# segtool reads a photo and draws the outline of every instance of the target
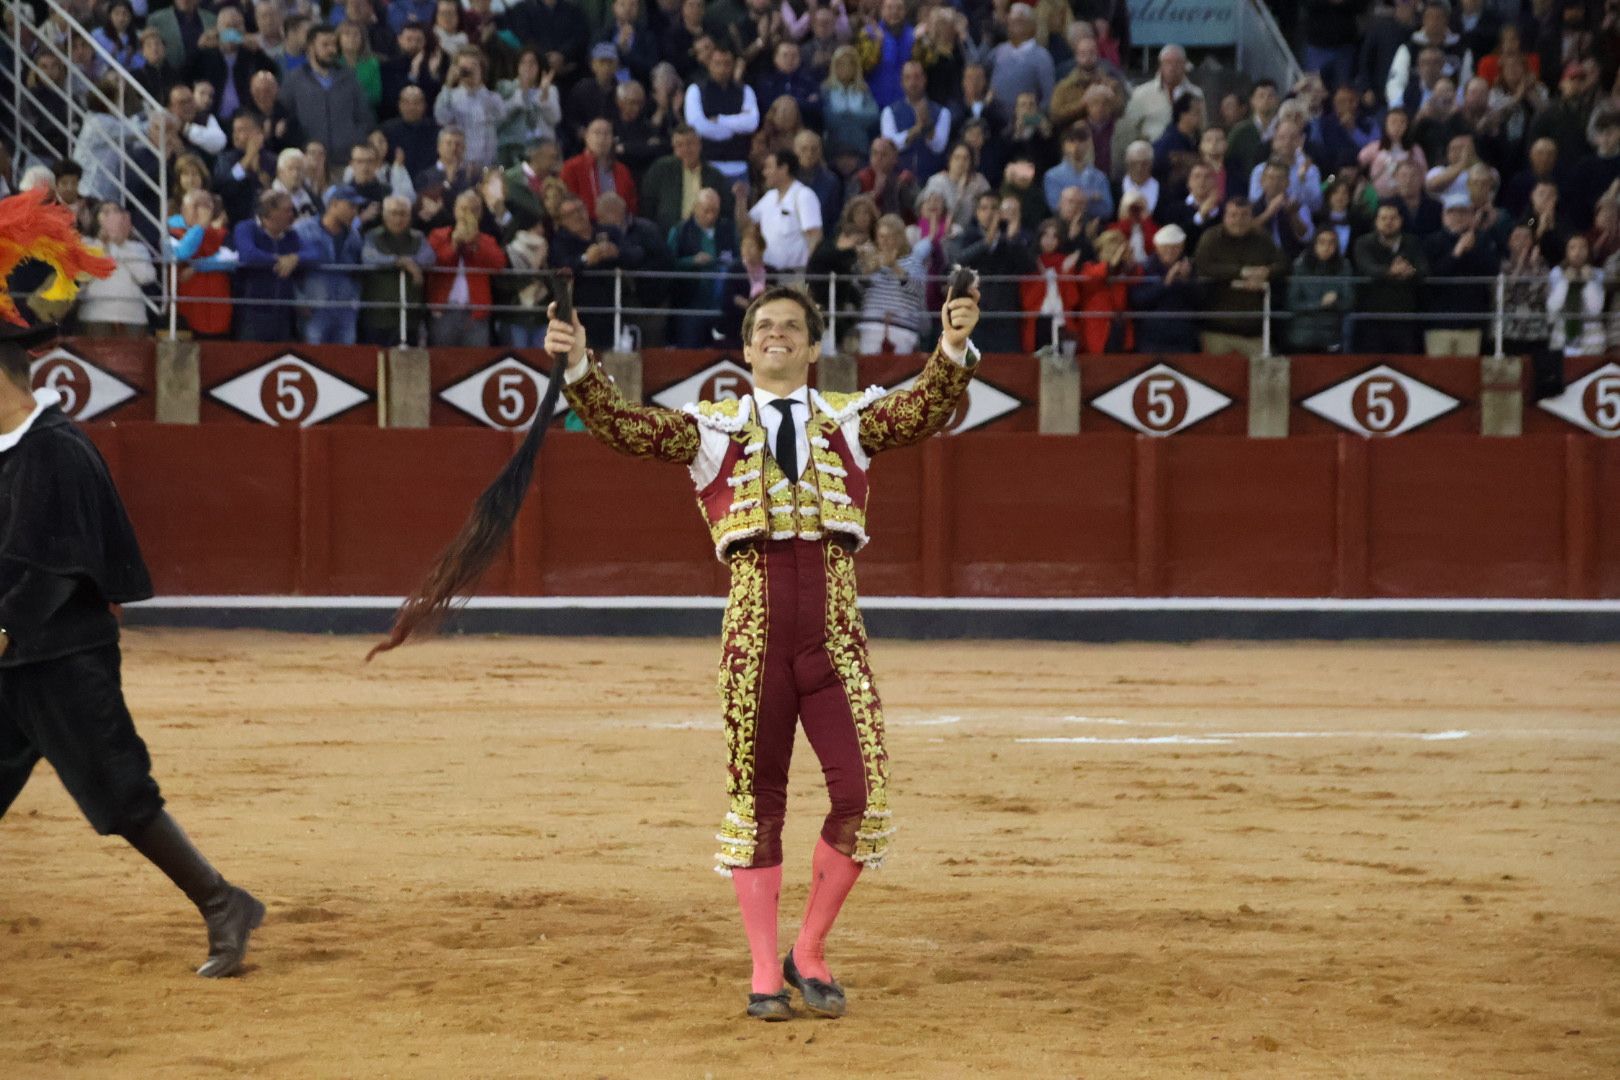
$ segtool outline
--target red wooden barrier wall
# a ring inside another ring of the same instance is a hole
[[[863,586],[869,594],[1097,596],[1135,595],[1620,597],[1620,442],[1579,436],[1528,436],[1511,440],[1435,434],[1423,439],[1365,440],[1350,436],[1304,436],[1280,440],[1100,435],[1082,439],[988,432],[969,440],[939,439],[877,459],[869,528],[875,538],[861,558]],[[92,426],[130,507],[160,591],[169,594],[400,594],[413,584],[515,445],[516,435],[473,428],[406,432],[345,425],[299,429],[228,425],[175,426],[135,423]],[[558,432],[549,442],[509,552],[486,583],[490,592],[526,594],[710,594],[722,591],[723,571],[711,554],[684,469],[616,456],[584,435]]]

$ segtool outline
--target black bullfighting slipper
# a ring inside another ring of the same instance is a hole
[[[240,970],[246,953],[251,932],[262,923],[266,910],[263,904],[244,889],[221,882],[220,890],[201,905],[208,933],[209,955],[207,960],[197,971],[198,975],[207,978],[220,978],[233,975]]]
[[[773,994],[750,993],[747,1014],[751,1017],[769,1022],[777,1022],[791,1019],[793,1015],[790,1003],[790,993],[787,987]]]
[[[846,1000],[843,988],[837,983],[802,976],[796,966],[791,949],[783,961],[783,973],[788,984],[799,990],[806,1009],[814,1015],[825,1018],[838,1018],[844,1016],[846,1009]]]

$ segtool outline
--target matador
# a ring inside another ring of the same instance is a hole
[[[588,352],[579,320],[551,320],[545,348],[567,358],[565,395],[590,432],[611,448],[634,456],[687,465],[718,557],[731,570],[718,679],[728,757],[728,805],[718,836],[717,871],[732,879],[753,963],[747,1015],[769,1021],[792,1017],[790,987],[797,989],[808,1013],[824,1017],[844,1016],[847,997],[825,960],[825,941],[862,869],[882,864],[893,832],[883,717],[857,601],[854,554],[867,543],[868,470],[874,454],[921,441],[947,426],[979,360],[969,337],[979,318],[977,288],[947,301],[942,310],[943,335],[912,388],[893,392],[822,393],[807,385],[826,324],[818,306],[799,288],[775,285],[756,296],[743,317],[743,358],[753,372],[753,390],[738,399],[696,402],[678,410],[627,402]],[[831,802],[813,854],[810,892],[800,933],[783,961],[777,960],[783,829],[790,759],[798,722],[819,760]]]

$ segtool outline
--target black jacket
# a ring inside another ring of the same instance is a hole
[[[118,627],[108,605],[148,599],[153,591],[135,534],[104,460],[86,435],[55,405],[46,408],[13,448],[0,453],[0,625],[12,638],[11,647],[0,660],[0,667],[16,667],[102,646],[117,641]]]

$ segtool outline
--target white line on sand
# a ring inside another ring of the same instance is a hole
[[[1472,733],[1461,729],[1433,733],[1411,732],[1299,732],[1290,731],[1213,733],[1202,735],[1178,735],[1107,737],[1091,736],[1018,738],[1014,742],[1031,744],[1154,745],[1226,745],[1239,740],[1330,738],[1355,739],[1411,739],[1421,741],[1451,741],[1469,738]]]

